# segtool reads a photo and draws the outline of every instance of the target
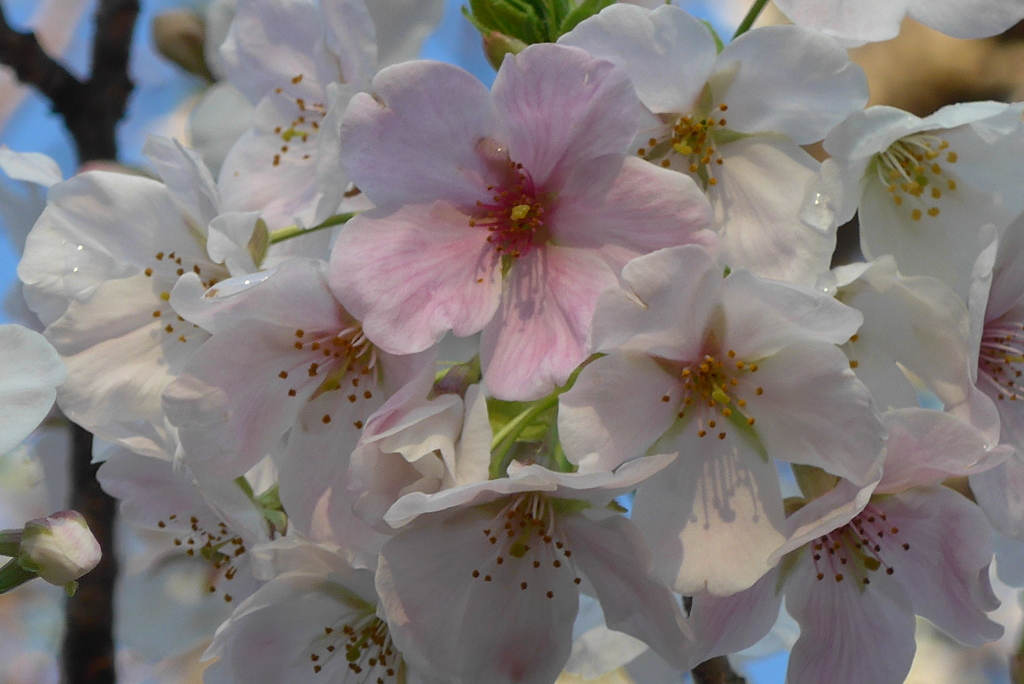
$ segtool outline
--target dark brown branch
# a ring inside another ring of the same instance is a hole
[[[19,32],[10,27],[2,11],[0,11],[0,62],[12,68],[20,82],[32,85],[54,103],[71,102],[80,97],[84,86],[58,62],[45,53],[34,34]]]
[[[93,52],[92,72],[87,82],[80,81],[58,62],[44,52],[34,34],[13,30],[0,11],[0,62],[13,68],[19,81],[32,86],[49,99],[54,112],[61,115],[76,144],[80,163],[102,159],[115,160],[117,155],[115,131],[117,122],[123,117],[133,85],[128,74],[128,61],[132,34],[139,9],[138,0],[101,0],[96,15],[96,34]]]
[[[72,461],[70,465],[72,489],[70,506],[84,516],[102,548],[103,556],[99,565],[80,579],[79,591],[67,603],[67,623],[63,649],[63,684],[113,684],[116,679],[115,670],[113,632],[113,592],[117,569],[114,534],[115,501],[101,490],[95,476],[98,466],[91,463],[93,435],[76,425],[72,425]]]
[[[746,679],[733,671],[726,656],[718,656],[702,663],[691,671],[694,684],[746,684]]]

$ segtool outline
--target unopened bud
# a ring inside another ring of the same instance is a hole
[[[49,583],[60,586],[67,586],[94,568],[101,559],[101,549],[82,515],[75,511],[61,511],[46,517],[28,522],[23,530],[17,562],[23,568],[38,575]]]
[[[514,55],[517,54],[527,47],[526,43],[516,38],[495,31],[483,35],[483,46],[484,52],[489,62],[496,70],[499,69],[504,59],[505,55],[510,54]]]

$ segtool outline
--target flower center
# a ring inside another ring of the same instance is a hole
[[[651,162],[657,162],[664,168],[673,168],[690,174],[705,187],[717,185],[717,181],[713,173],[714,166],[723,165],[723,159],[716,151],[714,134],[724,128],[728,122],[723,118],[715,119],[712,113],[705,117],[689,116],[681,116],[672,121],[663,136],[649,138],[647,148],[638,148],[637,155]],[[718,105],[718,111],[725,113],[728,107],[725,103]]]
[[[314,646],[309,655],[314,673],[318,675],[337,653],[343,653],[349,670],[354,674],[362,676],[358,681],[381,683],[400,681],[405,669],[404,663],[392,643],[387,624],[371,612],[361,615],[350,624],[342,621],[324,628],[324,634],[313,641]]]
[[[581,578],[575,574],[574,565],[571,560],[572,553],[560,538],[556,526],[554,505],[550,499],[534,493],[521,495],[505,506],[483,531],[489,542],[495,548],[496,554],[493,558],[472,571],[472,578],[483,582],[522,580],[526,569],[539,570],[545,566],[574,573],[574,584],[580,584]],[[545,574],[538,572],[538,581],[531,583],[528,579],[519,583],[520,590],[524,592],[530,590],[543,593],[548,599],[554,598],[553,588],[544,582]]]
[[[221,521],[213,531],[206,530],[196,516],[190,516],[187,522],[176,514],[170,514],[166,520],[160,519],[156,525],[161,529],[178,529],[173,541],[174,546],[184,548],[187,556],[194,557],[197,553],[212,565],[214,571],[209,578],[208,592],[214,594],[219,588],[224,591],[223,596],[225,602],[231,603],[233,598],[228,585],[218,586],[222,579],[228,583],[234,579],[238,571],[237,561],[247,551],[243,538],[233,534],[225,523]]]
[[[528,171],[524,170],[522,165],[508,160],[507,181],[499,186],[494,185],[488,186],[487,190],[494,193],[490,204],[477,200],[478,215],[469,222],[470,227],[483,226],[491,233],[486,240],[493,245],[496,254],[514,259],[529,253],[533,249],[548,242],[551,236],[545,222],[546,209],[543,195],[539,193]]]
[[[681,419],[694,411],[697,415],[698,436],[702,438],[708,434],[708,430],[716,430],[718,439],[726,439],[725,425],[720,423],[719,416],[735,423],[740,419],[749,427],[755,425],[755,419],[746,412],[748,401],[746,397],[763,395],[763,387],[754,384],[747,376],[758,371],[758,364],[736,359],[736,351],[730,350],[721,358],[707,353],[701,361],[688,364],[678,371],[679,382],[677,389],[681,406],[677,416]],[[662,396],[662,401],[668,403],[673,399],[670,393]]]
[[[373,389],[379,380],[378,375],[379,369],[376,348],[365,336],[360,325],[354,324],[338,332],[295,330],[293,347],[304,354],[303,368],[297,370],[281,370],[276,376],[281,380],[288,380],[294,374],[298,374],[298,382],[289,382],[288,397],[296,397],[304,388],[308,391],[312,383],[313,389],[307,401],[312,401],[326,392],[344,389],[349,390],[348,401],[352,404],[373,399]],[[322,423],[329,424],[332,419],[329,413],[320,418]],[[362,429],[365,420],[357,420],[352,424],[358,429]],[[304,361],[310,361],[307,367]]]
[[[997,400],[1024,401],[1024,396],[1020,392],[1021,388],[1016,383],[1024,371],[1024,326],[1016,322],[1011,323],[995,321],[991,324],[985,326],[982,337],[979,356],[979,379],[983,378],[993,387]]]
[[[939,201],[945,192],[955,191],[957,187],[956,181],[947,175],[942,163],[955,164],[958,159],[957,152],[949,150],[949,142],[931,134],[921,134],[911,135],[896,141],[885,150],[876,155],[876,172],[879,180],[885,186],[897,206],[902,206],[906,202],[914,207],[910,210],[911,220],[918,221],[925,215],[935,218],[940,215]]]
[[[312,146],[308,146],[309,138],[320,131],[320,123],[326,114],[326,105],[318,102],[308,102],[304,98],[285,93],[283,88],[275,88],[275,94],[294,102],[296,113],[289,123],[276,126],[273,131],[283,143],[273,157],[272,166],[279,166],[284,158],[290,153],[294,156],[299,156],[303,162],[311,159],[311,153],[315,146],[315,140]],[[303,75],[299,74],[291,79],[291,83],[296,86],[303,81]]]
[[[811,544],[812,560],[815,568],[817,581],[822,581],[828,575],[838,583],[849,577],[863,585],[870,585],[869,574],[883,568],[888,576],[894,574],[894,568],[885,562],[881,556],[883,540],[888,536],[895,538],[900,530],[888,523],[886,514],[870,502],[861,513],[847,524],[817,539]],[[910,548],[908,543],[900,543],[902,549],[907,552]]]

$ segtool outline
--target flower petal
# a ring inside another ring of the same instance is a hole
[[[558,39],[558,43],[583,48],[596,58],[607,60],[623,68],[628,74],[642,103],[654,113],[677,113],[689,111],[703,89],[717,54],[714,40],[704,24],[681,8],[670,5],[662,5],[653,11],[630,4],[620,3],[611,5],[597,15],[589,18]]]
[[[517,55],[507,57],[495,80],[490,94],[496,111],[497,139],[507,144],[510,159],[525,166],[538,186],[553,189],[558,188],[575,168],[609,154],[625,154],[636,135],[643,107],[638,99],[626,73],[603,60],[595,59],[579,48],[542,43],[530,46]]]
[[[731,594],[748,588],[770,569],[767,559],[782,542],[784,525],[781,495],[775,466],[764,459],[733,429],[721,440],[700,439],[694,425],[686,425],[673,441],[681,456],[659,475],[638,485],[632,519],[644,535],[654,555],[656,571],[685,596],[705,591],[718,596]]]
[[[331,285],[340,302],[358,319],[363,321],[363,329],[370,340],[389,353],[406,354],[425,350],[437,342],[449,329],[459,336],[466,336],[482,330],[497,311],[501,294],[501,269],[487,241],[488,232],[482,228],[474,229],[469,226],[470,218],[448,203],[437,202],[432,205],[407,206],[387,215],[361,215],[350,222],[335,242],[331,262]]]
[[[547,246],[517,259],[512,269],[496,317],[483,331],[480,356],[486,383],[496,398],[519,401],[538,399],[565,382],[576,367],[586,357],[589,330],[598,294],[617,283],[615,275],[599,257],[586,250]]]

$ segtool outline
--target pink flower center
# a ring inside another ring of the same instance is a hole
[[[484,227],[491,233],[486,240],[493,245],[496,254],[514,259],[527,254],[536,247],[547,243],[551,238],[545,222],[546,209],[543,194],[539,193],[528,171],[524,170],[522,165],[507,160],[507,180],[501,184],[488,186],[487,190],[494,193],[490,203],[477,201],[478,214],[468,225]]]
[[[882,542],[887,535],[894,538],[899,534],[899,529],[888,523],[886,514],[870,502],[861,513],[847,524],[815,540],[811,545],[812,559],[816,572],[816,578],[820,581],[830,575],[838,584],[848,576],[864,585],[870,585],[869,573],[884,568],[887,575],[894,575],[894,569],[881,556]],[[901,543],[902,550],[907,551],[911,548],[908,543]]]
[[[694,411],[697,416],[698,437],[704,438],[709,430],[716,431],[718,439],[726,439],[725,425],[720,419],[752,427],[756,420],[747,414],[748,399],[762,395],[764,391],[762,387],[753,383],[747,376],[758,371],[758,364],[736,359],[736,351],[728,350],[724,355],[706,354],[702,360],[690,363],[677,370],[680,381],[677,389],[681,406],[677,416],[681,419]],[[674,392],[661,397],[664,403],[672,401]]]
[[[994,394],[998,400],[1016,401],[1024,398],[1020,392],[1021,388],[1016,383],[1024,371],[1024,326],[1017,322],[1001,322],[997,320],[985,326],[982,337],[979,356],[979,380],[983,379],[990,385],[989,394]]]

